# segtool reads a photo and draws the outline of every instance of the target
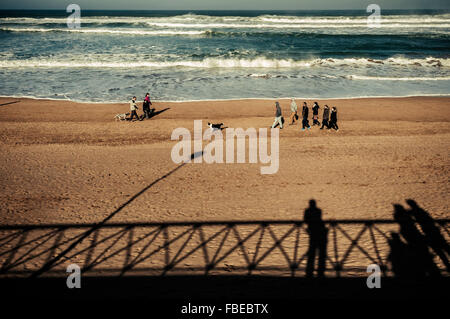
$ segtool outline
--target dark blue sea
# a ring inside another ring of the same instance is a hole
[[[175,101],[221,99],[298,97],[303,98],[343,98],[379,96],[450,95],[450,11],[382,11],[379,27],[372,27],[367,23],[369,14],[365,10],[355,11],[87,11],[81,11],[81,24],[79,29],[70,29],[67,24],[68,12],[63,11],[0,11],[0,95],[8,96],[62,99],[91,102],[107,102],[126,101],[133,95],[142,96],[148,91],[155,100]]]

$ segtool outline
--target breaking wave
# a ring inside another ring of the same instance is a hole
[[[270,59],[263,57],[251,59],[225,58],[206,58],[202,60],[157,61],[149,61],[145,60],[139,61],[110,61],[111,56],[103,56],[99,55],[90,61],[86,61],[86,56],[76,56],[69,60],[60,60],[56,57],[40,59],[12,60],[6,60],[0,61],[0,68],[30,68],[35,67],[68,68],[163,68],[178,67],[201,68],[308,68],[318,66],[371,66],[382,65],[399,66],[422,67],[450,67],[450,58],[438,58],[430,57],[423,59],[414,59],[399,57],[394,57],[382,60],[362,58],[324,59],[297,60],[289,59]]]
[[[313,16],[306,17],[278,15],[262,15],[254,17],[236,16],[215,16],[195,14],[185,14],[176,16],[156,17],[114,16],[95,16],[81,17],[82,23],[90,24],[106,24],[121,23],[125,24],[142,23],[177,23],[194,24],[217,23],[224,24],[229,26],[237,23],[256,24],[267,23],[271,25],[304,24],[311,24],[316,26],[321,24],[332,25],[367,24],[367,17],[363,16],[355,16],[351,17],[345,16]],[[382,15],[382,23],[389,24],[414,24],[418,25],[431,24],[450,23],[450,14],[446,13],[445,14],[425,15]],[[0,23],[17,24],[65,24],[68,18],[64,17],[51,17],[43,18],[21,17],[9,17],[5,18],[0,18]]]
[[[442,77],[384,77],[368,76],[354,75],[350,75],[345,77],[348,79],[355,80],[365,80],[384,81],[450,81],[450,76]]]
[[[209,31],[187,31],[165,30],[140,30],[108,29],[91,29],[83,28],[77,29],[47,28],[0,28],[1,31],[18,32],[63,32],[86,33],[118,34],[133,35],[140,35],[169,36],[171,35],[176,36],[185,35],[190,36],[201,35],[205,35],[209,34]]]

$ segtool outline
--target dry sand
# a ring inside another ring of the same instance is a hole
[[[301,218],[310,198],[316,199],[325,219],[392,219],[392,203],[403,203],[408,197],[415,200],[436,218],[450,218],[448,202],[450,167],[450,98],[415,97],[341,100],[318,100],[320,105],[336,106],[339,111],[339,131],[320,131],[317,127],[302,133],[298,123],[280,131],[280,168],[276,175],[260,175],[260,164],[188,164],[155,185],[136,199],[110,221],[117,222],[199,221],[206,220],[280,220]],[[274,102],[270,100],[250,100],[178,103],[153,103],[157,110],[168,109],[150,120],[132,123],[113,121],[114,114],[128,112],[128,104],[85,104],[58,101],[0,98],[0,183],[0,224],[83,223],[100,221],[149,184],[178,166],[170,158],[171,148],[176,142],[170,140],[172,130],[177,127],[193,128],[193,120],[202,118],[205,129],[207,122],[224,122],[226,127],[270,127],[274,114]],[[287,118],[289,114],[289,100],[281,100],[283,114]]]

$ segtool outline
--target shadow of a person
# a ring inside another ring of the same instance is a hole
[[[415,219],[420,226],[425,236],[426,241],[429,247],[433,249],[436,254],[442,261],[445,265],[448,271],[450,271],[450,265],[449,260],[447,255],[450,254],[450,246],[442,235],[439,229],[435,224],[434,220],[428,212],[423,209],[412,199],[409,199],[406,201],[411,208],[410,210],[411,214]]]
[[[440,276],[440,270],[433,261],[433,257],[430,253],[424,237],[415,225],[415,221],[407,210],[402,205],[396,204],[394,206],[394,220],[400,225],[400,235],[406,240],[411,256],[411,263],[410,267],[414,267],[414,273],[417,277],[432,276]]]
[[[415,267],[411,267],[415,262],[415,254],[409,245],[402,240],[399,233],[395,232],[391,232],[388,241],[390,248],[390,252],[388,256],[388,260],[390,261],[394,275],[400,278],[421,277],[425,274],[419,272],[423,270]]]
[[[322,211],[316,205],[316,201],[312,198],[309,202],[309,206],[304,213],[304,221],[307,226],[307,231],[309,235],[309,246],[307,256],[306,276],[311,277],[313,276],[316,251],[318,254],[318,261],[317,276],[322,277],[324,274],[326,265],[327,249],[327,239],[328,231],[322,219]]]
[[[167,108],[157,111],[153,108],[154,109],[150,109],[150,112],[147,118],[148,119],[150,119],[160,114],[165,112],[171,108]]]

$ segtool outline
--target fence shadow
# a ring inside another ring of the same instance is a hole
[[[315,267],[318,277],[334,277],[366,275],[367,265],[378,264],[384,276],[405,276],[405,267],[413,272],[415,277],[439,276],[448,274],[448,220],[433,220],[434,233],[439,234],[439,242],[426,235],[413,224],[418,234],[412,239],[409,229],[402,222],[399,226],[395,220],[313,220],[302,220],[186,222],[162,223],[116,223],[79,225],[79,224],[0,226],[0,276],[8,275],[37,277],[41,275],[65,275],[65,268],[71,263],[79,264],[83,273],[95,275],[99,273],[120,276],[145,274],[163,276],[174,274],[213,275],[228,274],[251,275],[269,275],[299,277],[312,277]],[[317,267],[313,266],[318,253]],[[412,274],[406,270],[406,275]]]
[[[291,220],[175,222],[153,223],[110,223],[111,219],[146,191],[184,166],[184,162],[146,186],[99,223],[93,224],[11,225],[0,225],[0,279],[2,287],[18,293],[32,292],[36,284],[50,288],[57,284],[61,288],[53,291],[58,297],[67,294],[65,282],[67,267],[72,264],[79,265],[85,285],[96,288],[88,291],[93,297],[110,293],[120,295],[127,288],[127,297],[143,293],[147,296],[164,297],[164,292],[171,297],[185,293],[213,297],[208,291],[219,288],[225,298],[228,293],[247,293],[289,297],[302,295],[298,285],[325,297],[342,296],[342,286],[353,293],[359,289],[369,291],[365,282],[369,265],[378,264],[384,284],[392,287],[391,292],[395,297],[398,287],[404,287],[407,296],[412,286],[449,283],[449,219],[434,219],[413,200],[407,200],[408,207],[394,205],[393,220],[323,220],[321,210],[313,199],[305,210],[303,219]],[[323,296],[323,287],[339,287],[335,295],[332,289]],[[132,288],[137,283],[142,283],[142,289]],[[192,159],[202,154],[191,154]],[[281,294],[278,287],[285,285]],[[65,289],[61,294],[55,292]],[[156,291],[150,287],[159,287]]]
[[[297,297],[308,287],[308,296],[319,295],[326,298],[343,297],[342,290],[355,292],[366,287],[367,266],[371,264],[379,265],[384,284],[392,287],[390,292],[394,297],[401,286],[409,293],[412,283],[435,284],[448,283],[448,240],[449,236],[448,219],[434,219],[417,205],[408,210],[394,206],[394,220],[322,220],[321,211],[312,200],[304,215],[304,220],[175,222],[171,223],[108,223],[85,225],[79,224],[0,226],[0,278],[3,288],[9,287],[19,293],[32,292],[35,284],[45,283],[44,287],[65,287],[66,269],[68,265],[77,264],[81,269],[84,285],[101,288],[102,293],[121,293],[120,287],[133,290],[133,295],[142,293],[153,297],[174,296],[182,297],[183,293],[211,296],[205,292],[218,288],[225,295],[236,292],[241,286],[241,293],[262,294],[266,297],[274,292],[273,288],[285,285],[283,292],[273,296]],[[339,286],[340,294],[332,288],[324,295],[321,286],[329,287]],[[157,285],[159,293],[155,295],[147,290]],[[99,291],[94,289],[89,292],[95,297]],[[136,290],[132,285],[143,285]],[[61,296],[74,293],[64,292]]]

